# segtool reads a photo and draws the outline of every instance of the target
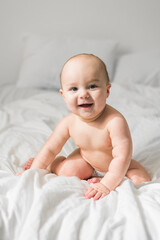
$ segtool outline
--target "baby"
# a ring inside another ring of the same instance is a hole
[[[92,198],[96,200],[104,197],[117,187],[122,181],[125,176],[132,180],[134,184],[139,184],[143,182],[150,181],[150,176],[142,166],[136,161],[132,159],[132,142],[130,132],[126,121],[122,114],[112,107],[105,103],[110,93],[111,86],[105,64],[102,60],[95,56],[90,54],[80,54],[71,58],[65,63],[61,72],[61,88],[60,92],[64,99],[71,113],[61,120],[45,144],[37,155],[34,160],[30,159],[26,164],[25,169],[34,168],[46,169],[58,175],[69,176],[76,176],[82,179],[87,179],[94,175],[92,171],[102,173],[102,177],[99,181],[97,178],[92,178],[88,181],[93,183],[88,189],[85,195],[87,199]],[[67,158],[60,156],[56,157],[66,142],[71,137],[78,148],[73,151]]]

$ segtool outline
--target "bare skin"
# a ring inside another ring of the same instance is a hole
[[[139,163],[132,159],[132,142],[130,132],[127,123],[122,114],[112,107],[105,103],[109,95],[111,86],[108,82],[108,78],[103,65],[97,57],[90,55],[79,55],[72,58],[64,65],[61,76],[62,89],[60,91],[71,113],[59,122],[57,126],[43,147],[37,155],[32,163],[25,166],[25,168],[37,168],[46,169],[59,175],[70,176],[77,176],[81,179],[86,179],[92,176],[93,168],[101,172],[106,172],[105,176],[101,179],[93,178],[88,181],[94,184],[86,191],[85,197],[88,199],[92,198],[97,200],[106,196],[120,184],[125,176],[131,179],[135,184],[150,181],[150,177],[146,171]],[[62,156],[56,157],[66,142],[71,137],[78,148],[66,158]]]

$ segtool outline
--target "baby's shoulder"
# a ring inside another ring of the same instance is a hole
[[[67,115],[60,120],[63,122],[68,122],[72,121],[73,117],[74,117],[72,113],[71,113]]]
[[[72,125],[72,120],[73,116],[70,114],[68,115],[67,115],[60,120],[57,125],[55,129],[62,132],[66,132],[69,133]]]
[[[106,108],[106,115],[108,119],[109,120],[120,119],[124,119],[124,116],[116,109],[109,105],[107,105]]]
[[[66,124],[68,127],[73,124],[74,120],[74,114],[71,113],[67,115],[61,120],[62,124]]]
[[[127,124],[126,119],[124,117],[119,111],[112,107],[108,105],[107,118],[107,128],[111,128],[117,126],[126,126]]]

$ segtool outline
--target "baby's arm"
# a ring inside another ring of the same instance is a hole
[[[132,153],[132,142],[129,129],[125,119],[124,118],[120,116],[121,117],[116,117],[109,122],[108,125],[108,129],[110,136],[113,148],[112,153],[113,158],[109,166],[108,171],[105,175],[101,180],[100,183],[93,184],[89,189],[87,192],[87,196],[85,197],[89,198],[94,197],[94,201],[105,196],[112,190],[113,190],[120,184],[124,177],[129,167],[131,161]],[[107,188],[103,190],[103,189],[102,185],[106,187]]]
[[[120,184],[124,177],[125,176],[130,164],[132,156],[132,142],[130,133],[127,122],[126,121],[123,117],[116,117],[109,122],[108,127],[113,148],[112,153],[113,158],[109,166],[108,172],[106,174],[102,179],[101,182],[111,190],[113,190]]]
[[[31,166],[31,168],[38,168],[45,169],[52,163],[56,156],[61,150],[64,145],[69,138],[70,137],[69,132],[69,116],[67,116],[61,120],[58,124],[53,132],[46,142],[45,144],[40,151],[36,156]]]
[[[36,156],[31,166],[31,168],[36,168],[45,169],[52,163],[56,156],[61,150],[64,145],[69,138],[70,137],[69,132],[69,116],[67,116],[61,120],[58,124],[53,132],[44,145],[40,151]]]

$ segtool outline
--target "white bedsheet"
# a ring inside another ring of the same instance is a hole
[[[59,93],[53,91],[17,89],[12,86],[5,87],[0,90],[0,240],[63,240],[81,240],[85,239],[90,240],[156,240],[160,239],[160,148],[160,88],[152,88],[148,86],[136,85],[131,85],[124,87],[113,84],[108,103],[115,107],[125,115],[132,133],[134,148],[134,158],[143,164],[151,174],[152,182],[143,184],[135,187],[129,179],[125,178],[123,182],[116,190],[111,192],[108,196],[95,202],[91,199],[86,201],[84,194],[89,185],[86,181],[82,181],[75,177],[58,177],[53,174],[49,174],[44,170],[38,170],[32,169],[27,171],[20,177],[16,177],[15,173],[22,170],[21,168],[28,158],[35,155],[44,143],[60,119],[68,113],[62,98]],[[66,155],[74,149],[74,144],[70,141],[68,141],[61,153]]]

